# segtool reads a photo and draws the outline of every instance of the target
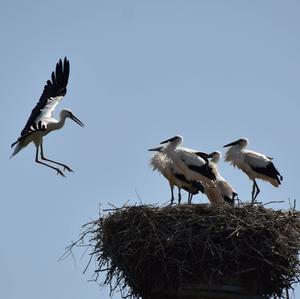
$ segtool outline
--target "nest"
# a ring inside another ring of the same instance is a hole
[[[86,230],[81,239],[91,233],[93,238],[88,241],[93,248],[92,256],[97,257],[97,266],[96,273],[106,270],[106,278],[103,284],[109,284],[112,291],[118,288],[124,291],[123,296],[128,296],[134,298],[151,298],[155,290],[172,290],[176,292],[186,284],[195,284],[215,286],[232,284],[251,289],[252,293],[258,294],[266,297],[285,298],[287,290],[292,288],[293,283],[298,282],[300,271],[298,255],[300,247],[300,225],[299,212],[294,210],[284,211],[266,208],[261,205],[247,205],[231,207],[217,207],[205,204],[196,205],[180,205],[169,207],[159,207],[142,205],[110,210],[108,214],[95,221],[89,223]]]

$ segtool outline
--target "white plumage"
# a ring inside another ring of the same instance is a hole
[[[186,148],[179,146],[182,144],[183,138],[180,136],[176,136],[174,137],[162,142],[165,146],[161,148],[161,152],[167,155],[174,163],[182,173],[188,181],[197,181],[201,182],[203,186],[215,186],[215,180],[216,178],[213,172],[211,167],[209,166],[208,161],[204,159],[197,155],[197,151]]]
[[[159,152],[163,147],[155,149],[151,149],[157,151],[150,159],[150,164],[154,170],[159,171],[169,182],[170,187],[171,191],[171,205],[174,200],[174,186],[177,186],[178,190],[178,203],[182,202],[181,201],[181,189],[185,190],[189,193],[188,198],[188,202],[190,203],[192,199],[193,195],[198,194],[200,190],[200,192],[204,193],[204,188],[200,182],[192,181],[188,181],[186,178],[174,163],[173,161],[168,158],[166,154]]]
[[[221,156],[221,154],[218,150],[209,154],[208,157],[212,159],[210,161],[209,163],[212,168],[214,173],[216,177],[216,188],[206,187],[205,192],[211,202],[213,202],[217,204],[222,204],[225,202],[224,201],[232,205],[234,204],[234,200],[237,195],[236,191],[233,188],[221,175],[218,169],[217,165],[220,160]]]
[[[253,181],[252,196],[252,202],[255,200],[260,191],[260,190],[256,182],[256,178],[270,182],[273,186],[277,187],[280,185],[283,178],[275,167],[270,158],[265,155],[249,150],[245,149],[249,143],[246,138],[240,138],[239,140],[235,141],[224,146],[225,147],[230,147],[227,151],[225,155],[225,161],[230,162],[233,166],[238,168],[248,175],[249,178]]]

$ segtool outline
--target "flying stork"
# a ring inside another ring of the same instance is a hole
[[[160,143],[165,145],[163,147],[160,151],[168,156],[174,163],[177,167],[182,173],[188,181],[200,181],[204,188],[207,186],[216,186],[215,182],[216,178],[212,170],[211,166],[209,166],[208,160],[203,158],[197,154],[198,152],[191,149],[185,148],[180,146],[184,139],[178,135]]]
[[[149,151],[156,151],[156,153],[152,156],[150,160],[150,164],[154,170],[159,171],[169,182],[170,187],[171,191],[171,206],[174,201],[174,186],[177,186],[178,190],[178,203],[181,204],[181,188],[188,192],[188,203],[191,203],[192,197],[200,192],[204,193],[204,189],[203,185],[199,182],[195,181],[188,181],[172,160],[169,159],[166,154],[162,153],[161,150],[164,147],[163,146],[153,149],[149,149]]]
[[[249,178],[253,181],[252,196],[252,203],[254,202],[260,190],[257,184],[256,179],[261,179],[270,182],[273,186],[277,187],[280,185],[283,178],[276,168],[272,162],[272,158],[260,153],[253,151],[245,149],[249,145],[248,139],[244,138],[237,139],[238,140],[228,144],[223,147],[230,147],[227,151],[225,155],[225,161],[230,162],[233,166],[238,168],[248,175]]]
[[[216,195],[217,200],[220,196],[223,202],[224,201],[233,206],[235,197],[238,195],[230,184],[221,176],[217,165],[220,160],[221,156],[221,152],[217,151],[214,151],[206,157],[211,158],[209,163],[213,170],[216,176],[216,179],[217,191],[211,188],[207,187],[205,191],[206,191],[207,196],[213,195],[212,196]]]
[[[64,126],[66,118],[70,118],[83,128],[84,125],[70,110],[66,109],[61,110],[59,120],[54,119],[52,115],[55,108],[58,105],[65,95],[67,91],[66,87],[68,82],[70,68],[68,59],[65,57],[63,61],[60,59],[56,66],[55,72],[52,72],[51,79],[47,81],[42,94],[38,102],[32,111],[30,116],[19,138],[10,146],[12,147],[16,146],[11,157],[11,158],[15,155],[22,149],[26,147],[30,142],[34,142],[36,149],[36,157],[35,161],[40,164],[44,165],[53,169],[61,176],[65,176],[62,171],[58,168],[43,162],[46,161],[62,166],[64,170],[71,172],[73,171],[69,166],[46,158],[43,151],[43,137],[52,131],[60,129]],[[40,155],[42,162],[38,159],[39,153],[40,148]]]

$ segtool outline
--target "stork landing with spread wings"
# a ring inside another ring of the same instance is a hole
[[[248,139],[244,138],[240,138],[239,140],[235,141],[224,146],[225,147],[230,147],[227,151],[225,155],[225,161],[231,163],[235,167],[237,167],[247,174],[249,178],[253,181],[252,196],[252,202],[254,202],[256,198],[260,191],[256,181],[257,178],[270,182],[273,186],[277,187],[280,185],[283,178],[272,162],[272,158],[266,156],[257,152],[245,149],[249,145]]]
[[[65,176],[63,172],[58,168],[44,162],[44,160],[63,167],[63,169],[72,172],[70,167],[64,164],[45,158],[43,150],[43,137],[52,131],[60,129],[64,126],[66,118],[70,118],[78,124],[83,127],[84,125],[70,110],[66,109],[61,110],[59,120],[54,119],[52,115],[55,108],[60,102],[66,94],[70,68],[69,62],[65,56],[63,63],[61,59],[56,65],[56,72],[52,72],[51,79],[47,81],[42,94],[38,102],[34,108],[18,140],[11,145],[11,147],[16,146],[12,155],[11,158],[15,155],[22,149],[26,147],[30,142],[34,142],[36,149],[36,157],[35,161],[40,164],[44,165],[53,169],[61,176]],[[39,160],[39,148],[40,150],[40,154],[41,160]]]

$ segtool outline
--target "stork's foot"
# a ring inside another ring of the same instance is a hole
[[[59,169],[57,167],[56,171],[57,169],[57,175],[62,175],[60,176],[65,177],[64,173]]]
[[[65,172],[66,170],[70,172],[74,172],[71,168],[66,165],[65,166],[64,164],[63,169]]]

